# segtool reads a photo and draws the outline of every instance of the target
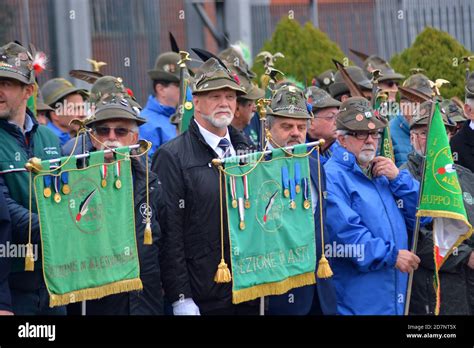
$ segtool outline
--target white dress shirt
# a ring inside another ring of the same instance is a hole
[[[217,155],[221,158],[223,157],[224,153],[223,149],[218,146],[218,145],[223,138],[227,139],[229,141],[230,145],[230,152],[231,156],[235,156],[236,152],[232,144],[229,133],[227,127],[226,130],[226,134],[224,137],[220,137],[217,135],[209,131],[200,125],[198,121],[195,118],[195,121],[198,126],[200,132],[207,144],[215,151]]]

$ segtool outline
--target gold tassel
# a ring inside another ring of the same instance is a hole
[[[333,276],[333,272],[325,255],[324,242],[324,233],[323,210],[323,199],[321,181],[321,173],[320,152],[320,148],[321,144],[325,144],[323,140],[317,147],[318,174],[318,181],[319,189],[318,187],[319,194],[320,220],[321,242],[321,257],[318,266],[317,274],[318,278],[329,278]]]
[[[324,253],[319,261],[317,273],[318,278],[329,278],[334,275],[333,274],[333,273],[330,266],[328,261],[324,255]]]
[[[146,227],[144,233],[144,245],[152,245],[152,234],[150,218],[152,211],[149,202],[149,172],[148,153],[145,152],[146,180],[146,205],[147,209],[146,211],[147,215],[146,222]],[[151,145],[147,144],[149,145],[148,149],[148,151]]]
[[[224,259],[221,259],[221,261],[219,265],[218,264],[218,269],[214,278],[215,283],[229,283],[232,279],[230,271]]]
[[[152,243],[152,234],[151,225],[149,221],[148,223],[147,221],[146,226],[144,233],[144,245],[151,245]]]
[[[34,264],[33,245],[30,243],[29,242],[26,246],[27,250],[26,249],[25,267],[25,271],[34,271]]]

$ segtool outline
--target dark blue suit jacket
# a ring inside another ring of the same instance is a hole
[[[293,289],[282,295],[269,297],[268,315],[302,315],[313,314],[336,315],[336,294],[332,278],[323,279],[317,278],[316,285],[306,286]],[[316,271],[321,257],[322,247],[321,239],[319,198],[314,216],[316,240],[316,254],[317,258]],[[311,181],[318,192],[319,189],[318,174],[318,166],[317,159],[309,157]],[[326,190],[326,178],[324,168],[325,167],[321,166],[321,184],[323,194]],[[325,228],[324,235],[325,244],[330,241]],[[325,220],[326,212],[326,205],[323,203],[323,220]]]
[[[0,258],[0,310],[7,310],[12,311],[11,304],[11,298],[9,285],[8,278],[10,271],[10,258],[4,257],[7,255],[3,255]],[[7,205],[2,190],[0,190],[0,243],[4,245],[6,251],[6,243],[12,241],[10,216]]]

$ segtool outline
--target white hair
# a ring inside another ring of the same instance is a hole
[[[347,130],[337,130],[336,132],[337,136],[347,136],[348,132]]]

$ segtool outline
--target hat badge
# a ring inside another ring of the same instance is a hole
[[[176,70],[176,66],[173,64],[166,64],[163,66],[163,70],[166,72],[174,73]]]

